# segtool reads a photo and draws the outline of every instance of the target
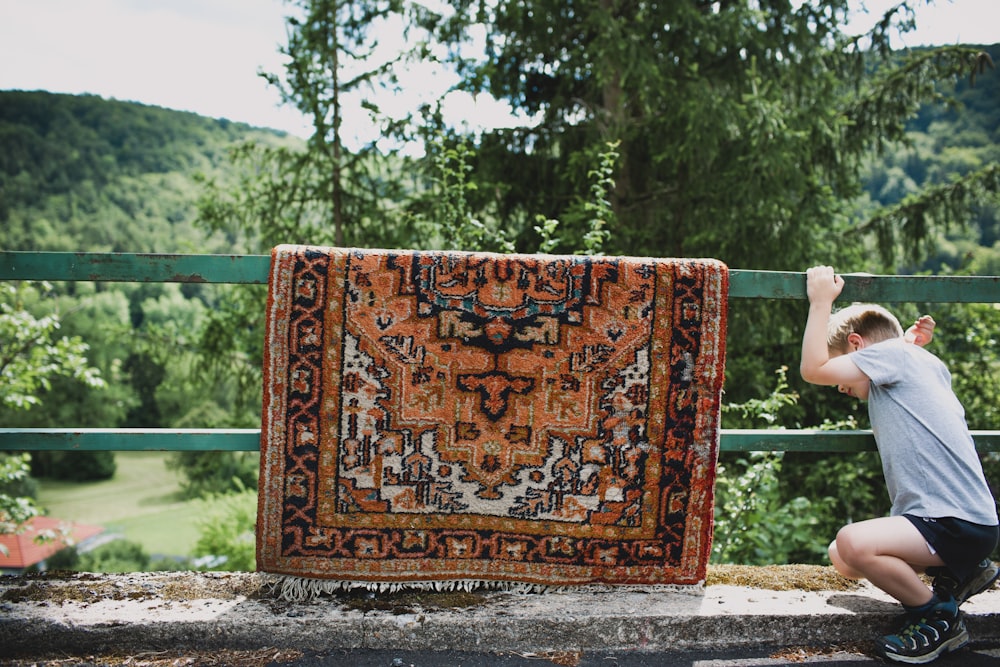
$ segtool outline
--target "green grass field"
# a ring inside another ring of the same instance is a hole
[[[197,522],[201,506],[198,501],[184,501],[179,498],[179,478],[176,472],[167,468],[165,463],[171,454],[166,452],[116,452],[117,471],[113,478],[105,481],[80,483],[46,480],[41,481],[38,502],[52,517],[105,527],[109,532],[120,533],[128,540],[141,544],[149,555],[188,556],[198,537]]]

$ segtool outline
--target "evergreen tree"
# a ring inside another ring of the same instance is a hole
[[[620,253],[716,257],[740,268],[799,270],[818,259],[858,262],[863,243],[850,203],[861,193],[860,170],[867,157],[905,136],[906,125],[923,103],[938,99],[941,85],[980,70],[988,58],[976,48],[958,47],[899,53],[888,50],[888,32],[913,25],[907,1],[890,11],[868,36],[845,35],[848,0],[816,0],[808,3],[686,0],[651,2],[537,0],[517,3],[484,3],[473,0],[453,0],[454,13],[439,34],[457,39],[464,33],[455,26],[477,23],[487,30],[485,58],[466,70],[465,86],[485,91],[540,120],[535,126],[492,132],[483,138],[477,171],[483,197],[500,197],[498,209],[508,225],[530,231],[522,222],[537,214],[566,219],[576,193],[585,189],[588,153],[612,140],[622,142],[613,200],[618,224],[611,230],[611,247]],[[862,228],[890,235],[892,229],[909,233],[910,244],[923,240],[929,230],[894,221]],[[563,248],[572,248],[580,229],[566,226]],[[997,191],[996,183],[978,181],[972,192]]]

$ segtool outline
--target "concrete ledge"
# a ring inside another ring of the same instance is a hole
[[[269,648],[317,651],[390,647],[400,650],[512,651],[527,652],[598,650],[689,650],[763,646],[844,646],[867,640],[890,625],[900,607],[878,590],[864,584],[850,591],[785,591],[712,584],[697,592],[573,592],[522,594],[488,591],[472,593],[344,594],[298,604],[270,598],[262,589],[261,576],[251,573],[143,573],[137,574],[0,577],[0,658],[180,650],[250,650]],[[1000,589],[974,597],[963,606],[971,635],[977,641],[1000,642]]]

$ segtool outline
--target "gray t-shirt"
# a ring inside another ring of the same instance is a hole
[[[873,431],[882,460],[883,470],[892,504],[891,515],[909,514],[933,518],[953,517],[984,525],[998,524],[996,503],[984,476],[982,467],[966,422],[964,409],[952,390],[950,372],[938,358],[923,348],[899,338],[868,346],[850,354],[850,358],[871,380],[868,408]]]

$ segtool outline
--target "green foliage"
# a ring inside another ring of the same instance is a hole
[[[899,203],[877,212],[860,230],[875,229],[878,236],[878,248],[887,262],[894,258],[900,246],[898,235],[905,236],[910,242],[903,247],[908,249],[906,259],[914,261],[924,257],[929,249],[927,245],[936,241],[935,231],[943,234],[952,230],[956,223],[963,225],[968,211],[979,205],[995,199],[1000,195],[1000,163],[993,163],[964,176],[956,177],[946,184],[930,186],[919,192],[903,194]]]
[[[44,478],[50,478],[76,482],[109,479],[114,476],[116,469],[114,452],[105,451],[82,452],[78,451],[42,451],[33,453],[32,462],[32,474],[37,477]]]
[[[612,233],[607,229],[615,224],[615,213],[611,200],[611,195],[616,185],[615,172],[620,155],[618,151],[620,142],[608,142],[605,150],[597,155],[597,165],[587,173],[590,180],[589,198],[583,202],[583,210],[587,217],[588,230],[582,237],[583,246],[580,253],[594,256],[601,255],[603,246],[610,238]]]
[[[487,51],[478,68],[468,70],[467,85],[488,87],[490,93],[543,120],[532,127],[498,130],[484,136],[478,170],[483,183],[502,185],[500,213],[504,222],[526,215],[563,219],[579,236],[582,232],[569,212],[584,190],[591,161],[579,156],[613,141],[620,148],[620,172],[609,200],[617,215],[611,238],[614,253],[688,256],[710,254],[737,266],[761,266],[760,262],[796,262],[810,243],[809,235],[829,231],[829,212],[836,213],[835,198],[850,192],[850,157],[836,145],[847,122],[836,95],[862,58],[838,52],[837,22],[847,5],[841,2],[810,3],[793,12],[788,6],[729,3],[723,11],[704,12],[695,2],[627,5],[586,2],[572,6],[543,0],[500,5],[487,23]],[[457,16],[444,24],[449,34],[461,34],[452,24],[464,20],[483,22],[476,2],[453,2]],[[764,257],[751,251],[762,243],[784,246],[784,254]],[[822,210],[825,225],[803,229],[802,218]],[[479,188],[492,196],[496,188]]]
[[[562,222],[538,214],[533,229],[540,239],[537,253],[555,253],[560,247],[574,249],[576,253],[597,256],[603,255],[603,246],[612,237],[608,227],[614,225],[616,214],[609,198],[615,186],[615,171],[619,156],[618,149],[619,142],[608,142],[604,151],[597,152],[592,158],[594,165],[587,173],[590,182],[587,199],[581,197],[576,207],[567,212],[566,220],[571,229],[582,224],[586,230],[578,239],[570,233],[568,238],[562,238],[558,235]]]
[[[941,356],[951,372],[953,388],[965,407],[967,420],[971,429],[996,429],[1000,424],[1000,351],[998,347],[998,332],[1000,328],[1000,311],[997,304],[971,304],[963,306],[940,306],[933,312],[937,323],[932,351]]]
[[[559,221],[555,219],[547,219],[543,216],[539,215],[536,219],[537,223],[533,229],[537,233],[541,240],[538,247],[538,253],[553,253],[559,245],[559,239],[555,236],[559,226]]]
[[[763,398],[752,398],[742,403],[727,403],[722,405],[722,414],[727,417],[727,426],[731,428],[751,428],[752,423],[762,419],[770,429],[781,425],[780,414],[782,409],[796,404],[799,398],[798,393],[790,392],[787,377],[788,366],[782,366],[774,372],[777,378],[775,387]]]
[[[56,336],[61,325],[58,314],[36,317],[24,308],[24,291],[33,289],[30,285],[19,288],[10,283],[0,283],[0,405],[15,409],[26,410],[41,403],[40,394],[51,387],[53,376],[67,376],[89,387],[102,388],[104,384],[99,372],[88,364],[86,353],[89,348],[79,337]],[[40,288],[43,293],[49,290],[49,286],[43,283]]]
[[[29,250],[176,252],[229,252],[239,240],[228,233],[208,233],[194,225],[201,183],[208,180],[223,186],[239,181],[229,162],[230,150],[246,141],[262,148],[302,147],[301,140],[223,120],[206,119],[193,114],[93,97],[0,91],[0,223],[0,245],[6,249]],[[107,385],[100,394],[78,380],[53,377],[46,392],[46,411],[0,410],[0,421],[9,426],[137,427],[202,426],[201,419],[210,419],[215,426],[253,425],[259,406],[259,374],[238,386],[228,375],[220,382],[197,364],[196,352],[207,310],[227,301],[226,285],[216,289],[197,286],[70,283],[24,299],[37,320],[63,313],[60,324],[67,339],[85,341],[90,361]],[[37,452],[34,463],[40,471],[76,468],[63,454]],[[75,454],[89,466],[105,467],[111,454]],[[257,290],[256,310],[261,310],[261,290]],[[18,396],[44,396],[26,391]],[[19,373],[22,382],[32,376]]]
[[[257,495],[255,489],[246,489],[240,484],[236,485],[241,489],[237,493],[213,496],[204,501],[204,519],[199,522],[200,535],[194,550],[194,556],[203,557],[221,557],[222,562],[210,569],[230,571],[252,571],[256,568],[255,539],[255,529],[257,506]]]
[[[816,540],[831,541],[841,526],[853,522],[887,515],[889,507],[888,496],[879,458],[876,452],[846,453],[825,453],[787,453],[785,457],[781,483],[787,494],[791,490],[804,494],[814,500],[815,520],[812,530]],[[818,561],[801,560],[796,562],[827,562],[822,558]]]
[[[472,170],[469,160],[474,153],[468,140],[449,139],[439,132],[427,146],[426,168],[429,185],[426,190],[418,192],[409,200],[407,218],[421,240],[420,247],[482,251],[513,252],[514,248],[503,229],[485,223],[473,214],[468,200],[478,186],[469,178]]]
[[[208,497],[221,493],[241,490],[246,487],[256,487],[259,468],[259,459],[257,453],[247,452],[214,452],[180,451],[167,461],[168,468],[180,471],[184,476],[181,486],[183,497],[190,498]]]
[[[81,552],[76,545],[69,545],[54,554],[45,561],[49,570],[110,573],[120,573],[150,571],[172,571],[193,569],[192,564],[186,559],[151,557],[140,543],[128,540],[116,539],[85,552]]]
[[[115,380],[119,378],[118,363],[109,346],[93,348],[83,340],[92,338],[94,329],[113,329],[117,321],[127,320],[127,301],[115,299],[112,293],[91,294],[78,300],[61,295],[44,283],[40,288],[30,285],[21,287],[17,294],[17,334],[9,334],[15,343],[3,347],[14,358],[7,366],[8,371],[15,373],[19,382],[2,383],[26,395],[23,403],[5,403],[0,409],[4,423],[12,427],[32,427],[55,423],[86,427],[114,423],[123,412],[127,398]],[[33,453],[31,465],[34,476],[65,476],[68,480],[105,479],[113,475],[115,467],[113,452],[75,452],[42,451]],[[21,410],[43,400],[45,404],[44,410]],[[66,332],[58,341],[54,340],[56,328]],[[19,349],[30,349],[30,354],[18,356],[14,354]],[[4,284],[0,289],[13,289],[11,284]]]
[[[783,497],[781,475],[784,452],[755,452],[730,464],[720,464],[717,472],[715,528],[712,557],[714,562],[753,565],[798,562],[815,562],[824,554],[831,535],[818,534],[820,508],[828,499],[797,496],[787,500]]]
[[[30,465],[31,456],[26,452],[19,453],[8,453],[0,454],[0,494],[5,494],[9,498],[17,497],[31,499],[37,498],[39,489],[38,481],[30,475]]]
[[[30,454],[0,454],[0,534],[14,533],[19,531],[23,524],[31,518],[39,514],[38,509],[32,499],[34,489],[30,484]]]
[[[830,537],[817,531],[823,507],[830,499],[800,495],[809,491],[788,486],[783,471],[785,452],[752,452],[748,456],[722,455],[717,468],[716,484],[715,523],[712,559],[720,563],[762,564],[794,562],[814,562],[823,554]],[[776,370],[776,384],[768,396],[738,404],[732,403],[723,405],[723,415],[735,417],[745,428],[761,420],[772,428],[780,424],[781,409],[796,404],[798,395],[789,392],[786,378],[787,366]]]
[[[51,389],[55,377],[64,376],[90,388],[103,388],[105,384],[98,370],[90,366],[86,354],[89,348],[79,337],[57,336],[61,320],[56,312],[38,318],[27,310],[25,302],[44,298],[51,290],[48,284],[43,283],[38,286],[0,283],[0,404],[8,410],[26,411],[40,404],[45,391]],[[27,492],[32,487],[28,481],[32,460],[30,456],[0,454],[0,533],[14,532],[38,511]]]
[[[315,164],[303,151],[246,142],[230,150],[231,172],[228,179],[205,178],[198,201],[198,226],[212,233],[226,235],[232,249],[245,252],[259,252],[284,242],[334,243],[336,233],[330,223],[331,213],[324,200],[315,203],[311,198],[321,189],[321,166]]]
[[[68,569],[87,572],[115,573],[120,572],[140,572],[149,570],[151,563],[151,559],[140,544],[122,539],[116,539],[85,553],[77,554],[77,560],[73,564],[71,556]]]
[[[881,471],[874,453],[848,454],[773,452],[754,452],[747,455],[726,452],[720,455],[716,481],[715,529],[712,558],[715,562],[750,564],[790,563],[826,563],[826,547],[841,526],[852,521],[883,515],[886,495]],[[727,427],[748,428],[778,428],[790,422],[788,412],[799,400],[798,394],[790,391],[786,376],[787,367],[776,370],[776,384],[764,398],[723,405],[723,414]],[[822,428],[858,428],[849,421],[841,424],[825,424]]]
[[[80,564],[80,555],[76,547],[72,545],[67,546],[48,557],[45,562],[48,570],[53,571],[81,571]]]
[[[257,420],[261,399],[261,371],[263,360],[264,305],[266,300],[266,289],[262,286],[243,286],[232,288],[221,286],[202,322],[194,345],[196,352],[191,378],[200,385],[214,385],[217,391],[216,402],[226,407],[231,415],[226,423],[215,423],[215,427],[250,427]]]
[[[228,148],[235,142],[253,138],[263,143],[281,141],[274,132],[257,131],[244,124],[205,118],[192,114],[87,95],[75,96],[39,92],[1,91],[0,100],[0,186],[0,247],[18,250],[188,252],[222,247],[217,239],[202,244],[194,233],[196,174],[223,177],[219,168],[226,164]]]

